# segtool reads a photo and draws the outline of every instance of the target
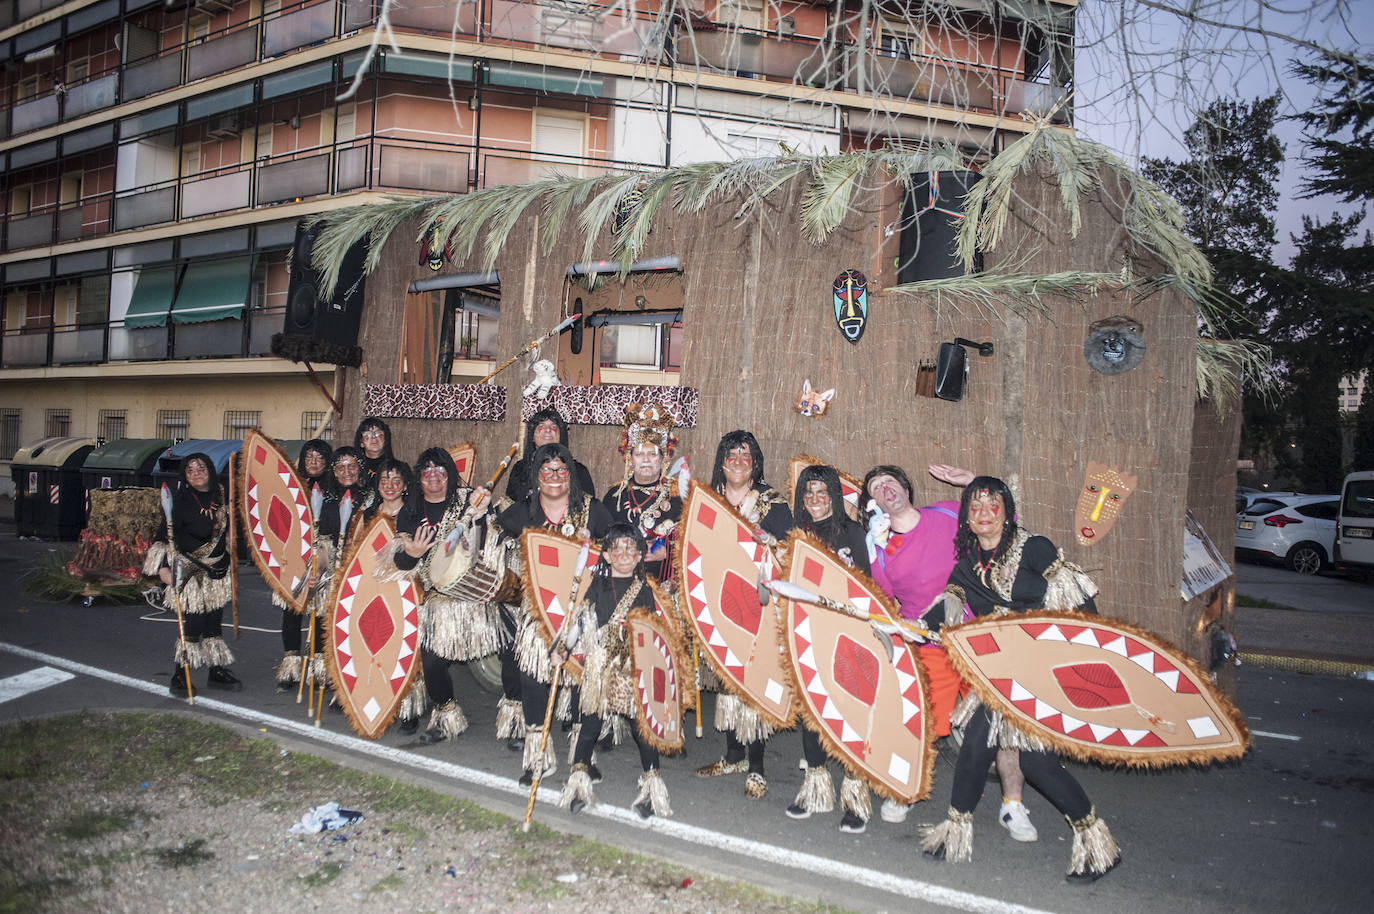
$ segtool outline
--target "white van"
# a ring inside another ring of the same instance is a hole
[[[1339,508],[1337,537],[1334,546],[1334,563],[1344,567],[1374,569],[1374,471],[1362,471],[1350,474],[1345,479]]]

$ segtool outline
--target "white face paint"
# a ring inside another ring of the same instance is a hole
[[[648,484],[656,481],[660,478],[663,464],[663,455],[657,446],[652,444],[639,444],[631,451],[631,462],[634,480],[641,484]]]

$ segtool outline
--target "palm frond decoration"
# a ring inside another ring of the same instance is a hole
[[[602,238],[623,198],[641,182],[642,176],[636,173],[625,176],[619,176],[605,184],[583,209],[578,218],[578,225],[584,237],[583,262],[591,262],[597,260],[595,248],[598,240]],[[612,256],[625,253],[623,241],[619,236],[613,240]]]
[[[1079,271],[1069,271],[1051,274],[1031,274],[1018,272],[1013,264],[1009,270],[1005,265],[997,270],[948,278],[918,281],[889,287],[886,291],[901,295],[934,298],[937,308],[948,304],[961,314],[960,302],[971,304],[981,316],[1002,319],[1010,313],[1021,316],[1048,315],[1051,311],[1050,297],[1079,302],[1086,296],[1105,290],[1121,289],[1124,284],[1122,274]]]
[[[143,581],[127,582],[117,582],[89,579],[71,575],[66,566],[72,555],[59,553],[48,556],[41,565],[24,576],[23,585],[25,591],[36,598],[51,602],[64,602],[76,597],[97,597],[112,603],[122,604],[137,603],[142,599],[142,591],[149,585]]]
[[[831,232],[849,215],[853,193],[870,166],[870,158],[862,154],[816,158],[811,164],[812,179],[802,199],[800,210],[801,229],[804,237],[813,244],[822,244]]]
[[[621,265],[620,279],[624,279],[628,272],[628,267],[643,249],[652,230],[656,214],[675,189],[675,176],[672,172],[664,172],[650,176],[639,203],[635,209],[631,221],[622,229],[619,254]]]
[[[393,198],[383,202],[349,207],[307,220],[308,226],[323,222],[325,226],[316,239],[311,252],[312,266],[322,274],[321,295],[326,298],[333,296],[346,254],[356,242],[366,239],[369,247],[364,269],[370,273],[378,265],[386,241],[397,226],[408,219],[416,217],[433,203],[432,199]]]
[[[575,210],[581,210],[586,204],[587,198],[598,185],[608,180],[603,175],[590,178],[570,180],[550,190],[545,200],[541,233],[542,249],[547,252],[552,249],[562,233],[567,217]],[[620,184],[618,178],[615,183]]]
[[[1251,385],[1265,397],[1277,390],[1277,374],[1270,346],[1251,340],[1222,340],[1205,337],[1199,337],[1196,365],[1198,396],[1214,403],[1223,417],[1239,402],[1242,385]]]

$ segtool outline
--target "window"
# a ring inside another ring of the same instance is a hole
[[[331,439],[333,434],[332,420],[332,411],[303,411],[301,415],[301,423],[300,438],[307,440],[317,438]]]
[[[1339,499],[1333,499],[1329,501],[1315,503],[1297,508],[1297,512],[1304,516],[1317,519],[1336,520],[1339,503]]]
[[[354,139],[356,132],[356,103],[350,102],[338,105],[335,126],[335,142],[344,142]]]
[[[580,115],[565,115],[538,110],[534,114],[533,153],[540,154],[573,157],[585,156],[586,142],[586,119]],[[558,173],[573,176],[581,176],[581,167],[564,163],[532,168],[532,181]]]
[[[44,433],[45,437],[69,437],[71,426],[71,409],[54,409],[50,408],[45,411],[45,428]]]
[[[43,328],[51,327],[53,316],[53,297],[41,294],[29,294],[26,299],[22,325],[24,329]]]
[[[739,28],[761,30],[765,27],[765,0],[722,0],[717,7],[717,21],[729,25],[733,25]]]
[[[905,60],[910,60],[922,55],[923,47],[921,36],[905,24],[881,19],[877,45],[878,53],[882,56]]]
[[[243,438],[249,430],[259,427],[261,423],[261,411],[255,410],[225,410],[224,415],[223,432],[222,437],[226,439]]]
[[[156,435],[160,438],[168,438],[178,442],[186,439],[189,435],[189,428],[190,410],[183,410],[158,409],[156,416]]]
[[[208,36],[210,28],[210,17],[206,16],[193,16],[188,23],[188,40],[192,42],[204,40]]]
[[[32,76],[20,80],[17,85],[16,96],[16,101],[21,102],[35,97],[38,93],[39,80],[37,76]]]
[[[126,433],[126,423],[127,411],[123,409],[100,409],[98,416],[99,437],[108,442],[125,437]]]
[[[494,285],[434,289],[406,295],[403,315],[400,383],[439,384],[454,382],[454,375],[479,371],[485,374],[485,369],[454,364],[465,360],[492,361],[496,359],[500,310],[499,287]]]
[[[66,83],[70,86],[86,80],[89,74],[89,58],[82,58],[82,59],[70,61],[67,65],[66,72]]]
[[[0,409],[0,459],[12,459],[18,449],[21,429],[21,410],[10,408]]]
[[[280,13],[282,4],[282,0],[263,0],[262,5],[262,13],[265,18],[274,16]]]
[[[83,194],[83,172],[76,171],[67,173],[61,176],[59,194],[59,205],[66,207],[72,206],[79,203]]]
[[[199,174],[202,168],[201,144],[197,142],[186,142],[182,148],[182,176],[193,176]]]
[[[75,318],[77,323],[83,325],[103,323],[109,318],[110,278],[106,275],[84,277],[79,284],[79,296]]]
[[[27,216],[31,208],[32,190],[31,186],[24,186],[16,187],[11,191],[10,204],[10,216]]]
[[[273,129],[272,124],[268,123],[259,125],[256,137],[255,152],[255,158],[260,159],[269,158],[273,152]]]
[[[606,325],[601,330],[601,365],[608,368],[672,371],[680,370],[683,324],[678,321],[673,323],[663,323],[647,325],[631,324]]]

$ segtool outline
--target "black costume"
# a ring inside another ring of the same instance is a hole
[[[526,435],[521,459],[511,467],[507,479],[506,496],[518,504],[531,493],[537,491],[536,469],[533,465],[534,454],[538,449],[533,442],[534,432],[538,425],[547,420],[553,420],[559,429],[559,443],[565,448],[569,447],[568,425],[555,408],[548,407],[532,415],[526,424]],[[596,491],[590,472],[583,464],[573,459],[569,465],[572,471],[572,477],[581,492],[592,493]]]
[[[604,496],[602,501],[614,522],[629,523],[640,530],[651,550],[657,542],[666,549],[666,556],[659,560],[645,562],[646,573],[670,588],[673,582],[672,557],[682,510],[682,500],[676,493],[676,482],[664,479],[655,481],[646,485],[638,483],[631,477],[609,490]]]

